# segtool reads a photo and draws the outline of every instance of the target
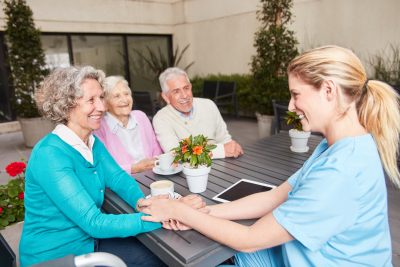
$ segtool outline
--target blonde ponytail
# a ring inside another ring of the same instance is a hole
[[[367,77],[364,69],[360,61],[353,52],[348,49],[336,46],[325,46],[305,52],[297,57],[289,64],[288,73],[294,73],[300,77],[303,81],[319,89],[326,78],[332,78],[340,87],[344,99],[339,99],[339,103],[345,102],[350,103],[354,102],[357,103],[358,118],[360,122],[373,137],[377,146],[384,169],[391,180],[396,186],[400,188],[400,175],[397,166],[397,158],[399,151],[400,119],[400,98],[394,89],[383,82],[372,80],[367,81]]]
[[[379,151],[382,163],[387,174],[393,183],[400,188],[399,172],[397,165],[397,159],[399,148],[400,121],[399,106],[399,96],[391,86],[379,81],[370,80],[366,86],[366,93],[360,99],[358,106],[358,115],[360,123],[373,135]]]

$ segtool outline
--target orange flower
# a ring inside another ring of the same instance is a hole
[[[203,147],[201,146],[197,146],[193,148],[193,154],[198,155],[202,154],[204,152],[202,151]]]
[[[209,154],[210,158],[214,157],[213,156],[213,153],[212,152]]]
[[[189,143],[191,143],[191,141],[187,138],[184,139]]]
[[[211,143],[207,143],[208,146],[212,144]]]
[[[174,162],[172,165],[175,167],[178,167],[178,163]]]
[[[182,149],[182,153],[186,153],[188,150],[187,151],[187,146],[184,146]]]

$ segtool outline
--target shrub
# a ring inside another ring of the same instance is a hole
[[[385,49],[370,57],[369,63],[372,67],[374,71],[373,78],[387,83],[391,85],[400,85],[400,44],[395,45],[391,43],[389,50]]]
[[[240,110],[246,110],[244,109],[250,110],[255,108],[254,102],[251,95],[251,82],[252,78],[250,74],[239,74],[225,75],[221,74],[215,75],[211,74],[204,77],[195,76],[195,77],[191,79],[192,87],[192,91],[201,91],[203,86],[203,81],[217,81],[232,82],[236,82],[236,91],[238,99],[238,106]],[[234,107],[229,107],[229,112],[234,112]],[[196,96],[200,96],[200,93],[194,95]]]
[[[39,84],[49,72],[45,67],[45,57],[40,38],[40,30],[36,29],[33,20],[33,12],[26,4],[26,0],[6,0],[4,9],[7,19],[5,30],[7,39],[10,44],[7,55],[7,64],[11,69],[9,77],[14,93],[12,98],[13,102],[13,106],[18,116],[29,118],[40,116],[39,112],[33,99],[33,95]]]
[[[257,106],[257,110],[263,115],[273,115],[273,105],[272,100],[284,101],[288,101],[290,97],[288,86],[288,80],[286,72],[288,66],[291,60],[299,54],[296,46],[298,42],[294,36],[294,32],[287,29],[287,25],[292,22],[290,9],[293,5],[292,0],[261,0],[262,5],[262,9],[257,12],[257,18],[262,22],[262,26],[255,34],[255,41],[254,46],[257,51],[256,55],[252,56],[251,69],[253,74],[252,91],[253,99]]]

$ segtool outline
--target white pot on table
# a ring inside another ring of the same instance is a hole
[[[308,140],[311,134],[311,132],[298,131],[297,129],[292,129],[290,130],[289,131],[289,135],[291,138],[292,146],[290,147],[293,152],[304,153],[308,151],[309,149],[308,145],[307,147]]]
[[[186,175],[187,184],[188,182],[189,191],[193,193],[200,193],[205,191],[207,187],[208,175],[211,170],[211,165],[210,167],[195,169],[186,168],[185,165],[187,164],[183,164],[182,172]]]

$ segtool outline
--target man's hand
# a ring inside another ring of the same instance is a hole
[[[206,205],[206,203],[202,201],[202,198],[196,195],[189,195],[185,197],[180,197],[179,196],[178,201],[187,205],[195,209],[200,209],[205,207]]]
[[[151,159],[148,159],[146,158],[142,160],[135,164],[132,164],[131,167],[131,173],[138,173],[150,170],[154,168],[155,167],[154,162],[158,159],[155,157]]]
[[[232,157],[236,158],[241,154],[243,154],[243,150],[239,144],[232,140],[233,141],[227,142],[229,143],[224,144],[225,153],[225,157]]]

